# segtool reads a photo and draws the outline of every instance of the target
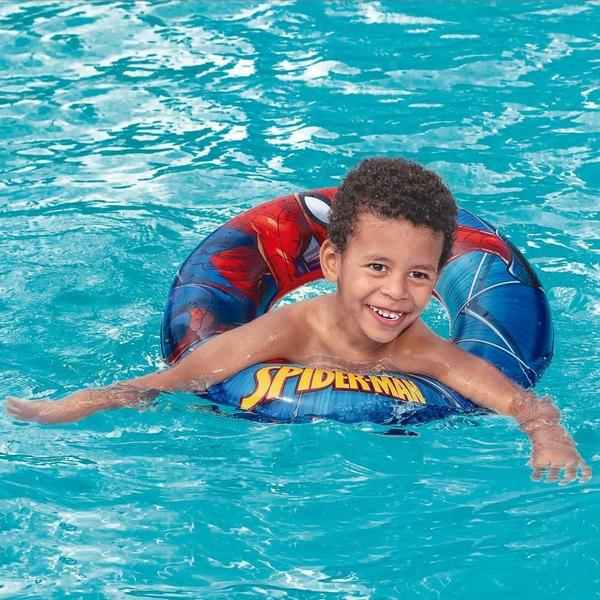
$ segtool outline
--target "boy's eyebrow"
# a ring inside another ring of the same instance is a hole
[[[434,271],[438,270],[432,265],[430,264],[419,264],[415,265],[412,265],[411,269],[429,270]]]

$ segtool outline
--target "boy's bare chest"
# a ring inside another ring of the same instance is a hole
[[[294,346],[288,360],[310,366],[333,369],[339,369],[348,371],[387,370],[392,369],[394,364],[391,348],[382,348],[375,351],[356,348],[336,335],[336,331],[329,331],[325,328],[307,326],[301,337]]]
[[[308,309],[305,314],[300,315],[301,326],[294,337],[287,357],[289,361],[310,366],[351,371],[378,371],[415,372],[415,357],[413,353],[420,344],[418,340],[422,337],[417,331],[425,325],[415,323],[415,331],[404,331],[401,337],[388,344],[377,347],[365,348],[348,340],[336,330],[328,313],[326,296],[321,303],[319,300],[308,301],[303,308]],[[415,353],[422,357],[422,350]]]

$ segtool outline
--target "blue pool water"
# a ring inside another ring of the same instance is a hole
[[[6,0],[0,4],[0,121],[1,343],[0,395],[57,398],[74,390],[144,374],[160,366],[159,328],[166,295],[176,268],[198,241],[216,226],[257,202],[292,191],[334,185],[360,159],[374,155],[403,155],[439,171],[464,206],[499,226],[525,253],[545,285],[555,318],[557,352],[537,390],[554,396],[584,457],[598,470],[600,293],[599,160],[598,1],[544,2],[263,2],[179,1],[63,2]],[[529,445],[510,419],[492,416],[436,422],[418,428],[419,437],[382,437],[376,428],[323,422],[307,425],[270,425],[225,419],[193,409],[199,399],[175,393],[144,412],[125,410],[99,414],[77,424],[47,427],[16,422],[0,412],[0,598],[440,598],[589,599],[600,594],[599,480],[563,487],[529,480]],[[432,305],[426,317],[437,332],[447,329],[441,309]],[[318,293],[319,286],[297,292],[294,300]]]

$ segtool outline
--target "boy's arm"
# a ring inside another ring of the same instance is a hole
[[[76,421],[99,411],[123,407],[138,407],[151,400],[163,392],[204,390],[251,365],[277,357],[286,358],[300,342],[296,314],[293,304],[268,313],[247,324],[221,334],[208,341],[171,368],[102,388],[81,390],[58,401],[44,400],[24,400],[12,397],[5,399],[6,412],[17,419],[45,423],[60,423]]]
[[[592,471],[576,450],[574,441],[560,423],[560,412],[548,397],[539,398],[514,383],[490,363],[462,350],[455,345],[429,332],[426,343],[416,345],[422,348],[423,364],[427,366],[425,374],[432,376],[478,405],[500,414],[514,417],[522,431],[528,436],[532,444],[532,453],[529,465],[533,468],[533,479],[540,479],[545,471],[549,480],[555,480],[559,478],[561,467],[565,469],[563,481],[567,483],[574,480],[581,469],[581,482],[589,480]],[[423,372],[422,368],[414,372]]]

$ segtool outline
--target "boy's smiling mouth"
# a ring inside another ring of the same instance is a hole
[[[368,308],[376,315],[382,319],[390,323],[399,321],[405,314],[404,312],[393,311],[381,308],[371,305],[367,304]]]

